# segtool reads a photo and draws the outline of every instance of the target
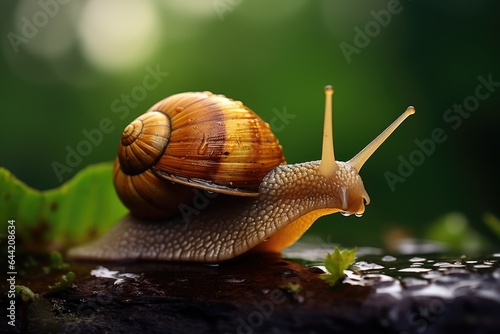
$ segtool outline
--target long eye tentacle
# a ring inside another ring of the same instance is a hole
[[[333,176],[338,169],[337,164],[335,160],[334,147],[333,131],[332,118],[333,109],[332,105],[332,101],[334,90],[332,86],[329,85],[325,87],[325,107],[324,126],[323,139],[322,154],[321,163],[319,169],[322,175],[327,176]]]
[[[371,142],[356,155],[351,159],[347,163],[354,167],[359,173],[360,170],[364,164],[370,157],[380,146],[395,130],[406,118],[415,113],[415,109],[413,106],[409,106],[402,115],[401,115],[380,134]]]

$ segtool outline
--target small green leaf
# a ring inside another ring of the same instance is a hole
[[[75,278],[75,276],[74,272],[69,271],[66,275],[62,275],[60,281],[55,284],[56,285],[50,286],[49,287],[49,291],[46,295],[51,295],[65,290],[69,288],[73,282]]]
[[[89,166],[83,169],[70,180],[56,189],[45,191],[39,191],[29,187],[4,168],[0,168],[0,231],[7,231],[7,225],[11,220],[15,230],[17,245],[28,251],[43,251],[64,249],[91,240],[102,234],[117,222],[127,211],[115,193],[112,180],[113,163],[102,163]]]
[[[335,246],[333,253],[327,254],[325,261],[325,266],[329,273],[319,276],[323,279],[331,286],[335,285],[338,281],[344,278],[344,270],[348,268],[356,259],[355,254],[357,250],[357,246],[352,249],[345,249],[341,251]]]
[[[57,251],[54,251],[50,253],[51,267],[54,269],[61,270],[66,269],[70,266],[68,264],[64,262],[62,255]]]
[[[33,301],[36,295],[35,294],[32,290],[27,287],[23,285],[16,285],[15,288],[15,294],[21,298],[24,302],[29,302]]]
[[[281,289],[291,294],[297,294],[302,293],[303,289],[302,285],[301,285],[298,283],[288,282],[287,284],[280,286],[280,290]]]
[[[279,287],[282,290],[286,293],[294,300],[299,303],[303,303],[305,301],[304,290],[302,285],[298,283],[288,282],[288,283]]]

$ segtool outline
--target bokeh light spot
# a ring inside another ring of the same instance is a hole
[[[119,71],[129,69],[139,65],[151,56],[157,48],[160,40],[160,29],[159,11],[155,10],[155,4],[150,1],[116,0],[89,0],[84,9],[79,24],[79,32],[82,42],[82,51],[87,60],[99,68],[108,71]]]
[[[76,36],[74,26],[74,22],[78,15],[80,4],[76,2],[75,3],[61,4],[56,1],[52,2],[41,2],[24,0],[18,3],[15,14],[16,29],[18,34],[23,41],[20,45],[32,54],[41,58],[50,59],[58,58],[64,56],[70,51],[74,44]]]

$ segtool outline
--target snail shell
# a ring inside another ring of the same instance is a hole
[[[170,96],[153,105],[149,110],[129,124],[123,131],[114,168],[114,184],[119,197],[133,215],[146,219],[161,219],[176,215],[180,204],[190,202],[194,196],[193,188],[204,189],[209,191],[240,196],[257,196],[259,185],[266,174],[275,167],[285,162],[281,146],[266,122],[239,101],[235,101],[221,95],[215,95],[209,92],[188,92]]]

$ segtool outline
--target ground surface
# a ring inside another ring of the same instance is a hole
[[[76,278],[72,286],[59,292],[47,294],[49,282],[56,280],[66,270],[44,274],[38,269],[27,270],[17,283],[27,286],[41,295],[29,304],[17,300],[18,309],[16,327],[7,326],[4,320],[0,327],[1,331],[72,333],[348,333],[500,333],[500,254],[491,254],[478,258],[462,256],[424,255],[403,255],[389,256],[381,250],[360,249],[356,264],[347,273],[346,280],[331,288],[319,276],[324,271],[310,260],[310,249],[296,248],[285,254],[286,258],[276,255],[254,256],[218,265],[181,264],[148,262],[144,263],[70,263],[69,269],[75,272]]]

